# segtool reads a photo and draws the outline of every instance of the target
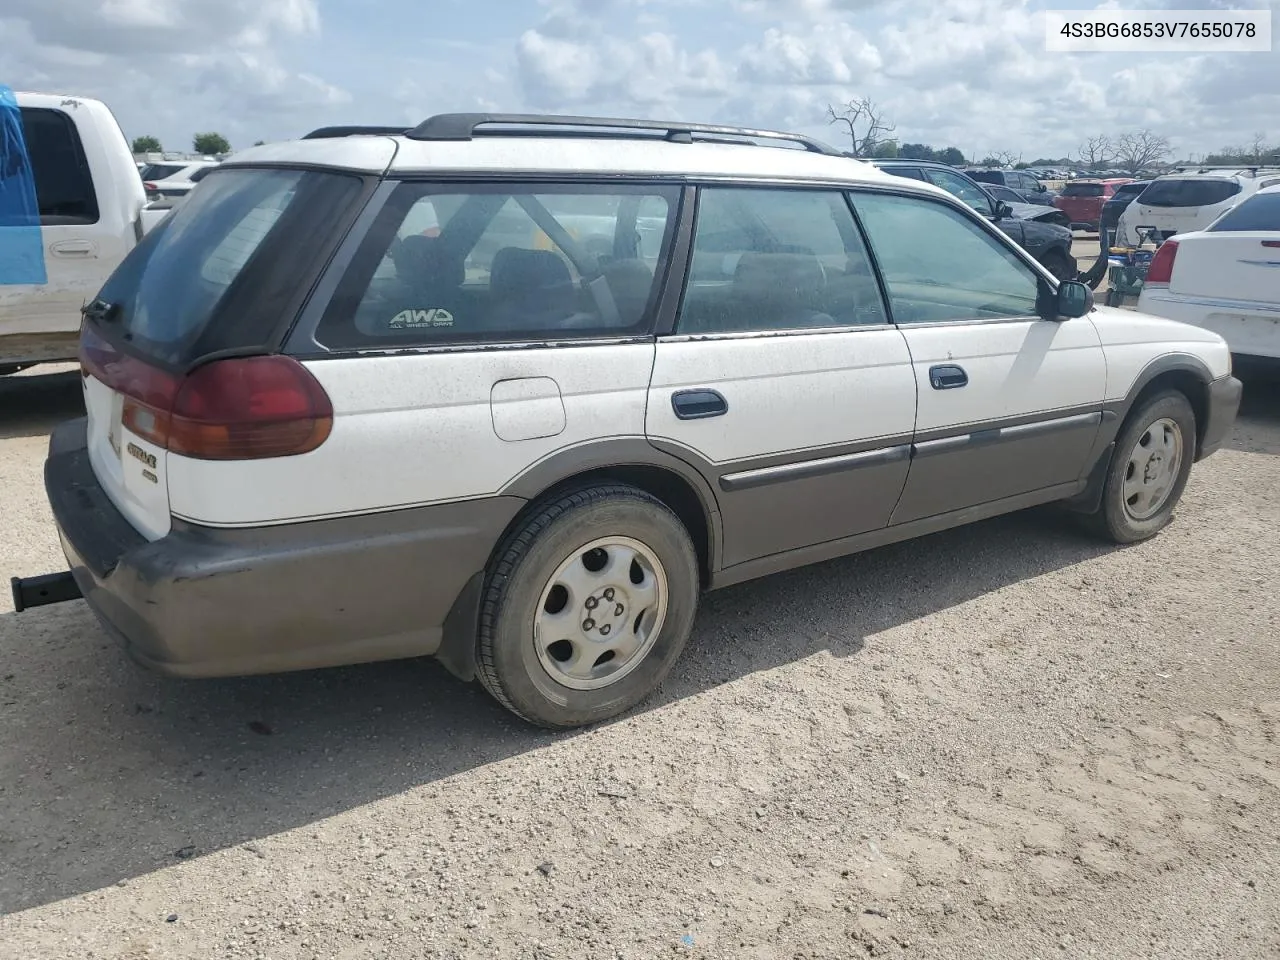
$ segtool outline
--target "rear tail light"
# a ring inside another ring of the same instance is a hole
[[[177,377],[120,352],[86,325],[80,348],[82,373],[91,374],[125,397],[122,412],[123,425],[139,437],[173,453],[197,459],[218,460],[256,459],[297,455],[317,449],[332,430],[333,412],[330,400],[317,379],[294,358],[275,355],[217,360]]]
[[[158,188],[154,182],[144,182],[143,185],[145,190],[151,192],[155,192]]]
[[[1174,240],[1166,240],[1155,253],[1150,263],[1144,285],[1163,284],[1169,285],[1178,247],[1178,242]]]

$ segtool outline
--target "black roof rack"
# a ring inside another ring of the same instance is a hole
[[[302,139],[323,139],[362,135],[399,136],[406,135],[407,129],[403,126],[367,126],[352,125],[348,126],[332,126],[316,129],[305,135]]]
[[[504,136],[557,136],[561,137],[606,136],[633,137],[641,133],[661,133],[668,142],[692,144],[696,140],[713,140],[717,142],[742,142],[731,138],[778,140],[798,144],[807,151],[830,156],[844,156],[841,152],[821,141],[793,133],[728,126],[612,118],[527,114],[455,113],[430,117],[405,134],[408,138],[421,141],[468,141],[479,135],[496,135],[477,129],[484,126],[533,127],[533,130],[504,130],[499,133]],[[538,130],[545,127],[563,128],[557,131]],[[584,130],[602,132],[587,134]]]

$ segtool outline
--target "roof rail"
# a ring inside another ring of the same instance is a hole
[[[351,125],[349,126],[332,126],[316,129],[305,135],[302,139],[323,139],[362,135],[403,136],[408,130],[403,126],[369,126]]]
[[[723,137],[777,140],[799,144],[810,152],[831,156],[844,156],[838,150],[818,140],[792,133],[727,126],[612,118],[528,114],[456,113],[436,115],[425,120],[406,134],[408,138],[421,141],[468,141],[479,135],[495,135],[477,129],[484,126],[531,127],[557,127],[560,131],[520,130],[501,131],[502,136],[549,136],[570,137],[587,135],[581,130],[602,131],[599,136],[610,136],[605,131],[614,131],[613,137],[634,137],[640,132],[662,133],[668,142],[687,143],[714,138],[719,142],[738,142],[718,140]]]

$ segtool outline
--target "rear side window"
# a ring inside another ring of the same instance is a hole
[[[1104,194],[1104,186],[1101,184],[1091,183],[1069,183],[1065,185],[1061,195],[1065,197],[1102,197]]]
[[[294,170],[225,169],[212,176],[186,202],[149,233],[126,258],[101,291],[98,299],[110,307],[104,332],[119,331],[136,350],[167,364],[179,364],[211,349],[244,348],[261,344],[282,319],[282,307],[300,294],[299,282],[324,245],[335,241],[334,232],[361,189],[359,177]]]
[[[513,184],[455,187],[408,182],[400,186],[377,218],[319,324],[315,339],[329,349],[346,349],[634,335],[647,330],[672,235],[680,190],[676,186]]]
[[[969,171],[968,174],[971,179],[986,183],[1001,184],[1005,184],[1005,178],[1003,174],[997,171]]]
[[[691,264],[677,327],[678,334],[711,334],[832,327],[887,322],[881,295],[855,221],[845,198],[839,191],[706,188],[700,190]]]
[[[1194,207],[1214,205],[1226,201],[1240,192],[1240,186],[1235,180],[1223,179],[1171,179],[1153,181],[1139,197],[1139,203],[1147,206],[1170,207]]]
[[[1280,232],[1280,192],[1279,193],[1257,194],[1233,208],[1207,228],[1210,232],[1229,232],[1262,231]]]
[[[1131,200],[1139,195],[1147,188],[1148,184],[1126,184],[1118,187],[1114,192],[1112,199],[1121,200]]]
[[[71,117],[59,110],[36,108],[21,108],[25,142],[35,180],[38,208],[43,225],[75,225],[96,223],[99,217],[98,204],[90,170],[79,134]]]

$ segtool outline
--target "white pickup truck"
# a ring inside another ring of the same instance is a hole
[[[128,252],[167,214],[172,202],[148,203],[139,173],[122,130],[106,104],[87,98],[47,94],[14,92],[0,86],[0,376],[38,363],[75,359],[83,305],[90,301]],[[34,205],[29,201],[34,179]]]

